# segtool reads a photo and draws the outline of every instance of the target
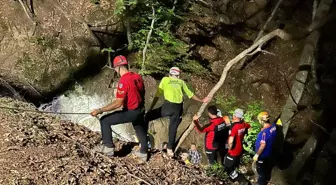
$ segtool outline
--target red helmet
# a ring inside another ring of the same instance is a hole
[[[120,56],[116,56],[113,61],[113,66],[114,68],[120,66],[124,65],[128,65],[128,64],[127,60],[125,56],[119,55]]]

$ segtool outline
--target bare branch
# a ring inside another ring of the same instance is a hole
[[[1,78],[0,79],[0,83],[4,85],[8,90],[10,90],[14,97],[15,98],[22,101],[25,101],[24,98],[23,99],[12,86],[5,80]]]
[[[143,57],[141,71],[143,72],[145,69],[145,61],[146,53],[150,38],[151,38],[151,35],[154,28],[154,24],[156,20],[155,15],[155,10],[153,6],[152,7],[153,12],[152,14],[152,18],[150,30],[147,36],[146,42],[145,46],[143,50]]]
[[[128,17],[124,22],[124,24],[126,28],[127,35],[128,45],[129,49],[132,49],[133,45],[132,34],[131,26],[130,25],[130,21]]]
[[[174,12],[176,4],[177,4],[177,0],[174,0],[172,10],[172,12]],[[164,27],[167,26],[168,22],[168,21],[167,19],[164,23]]]
[[[36,23],[33,18],[28,12],[26,6],[22,1],[23,0],[19,0],[20,3],[23,8],[24,11],[29,19],[35,24],[36,24]]]
[[[255,51],[262,50],[257,48],[261,45],[277,36],[284,40],[289,40],[293,38],[293,36],[292,36],[286,32],[280,29],[277,29],[273,31],[266,35],[261,38],[250,47],[245,50],[238,55],[233,59],[228,62],[226,66],[225,66],[220,79],[217,83],[211,90],[208,95],[208,97],[212,98],[218,90],[218,89],[222,87],[229,71],[233,65],[237,64],[240,60],[253,51],[253,53],[258,53]],[[176,147],[175,152],[177,151],[179,147],[193,129],[195,124],[191,123],[188,128],[182,135],[180,140]],[[201,107],[199,109],[197,113],[197,115],[202,115],[206,107],[209,103],[203,103]]]
[[[284,0],[278,0],[278,1],[273,10],[271,14],[268,18],[264,24],[262,28],[259,32],[255,40],[254,39],[254,44],[257,40],[261,39],[260,38],[263,34],[266,29],[268,24],[272,19],[277,11],[280,5],[283,1]],[[242,69],[247,59],[246,57],[240,62],[239,63],[236,68],[238,69]],[[261,44],[260,47],[262,46]],[[270,54],[272,53],[267,53]],[[249,54],[248,56],[250,56]]]
[[[284,40],[300,39],[305,37],[309,34],[316,29],[318,29],[323,24],[318,24],[312,23],[304,32],[298,33],[296,32],[292,34],[290,34],[283,30],[279,29],[277,29],[273,31],[262,37],[251,46],[242,52],[233,59],[228,62],[224,68],[220,79],[217,83],[211,90],[208,95],[209,98],[212,98],[221,86],[223,85],[229,70],[230,70],[232,66],[236,64],[242,59],[256,50],[258,50],[257,47],[259,47],[266,42],[267,42],[275,37],[278,37]],[[195,124],[191,123],[188,128],[182,135],[176,147],[175,152],[177,151],[179,147],[193,129]],[[202,115],[208,103],[203,103],[201,107],[199,109],[197,113],[198,115]],[[288,128],[288,124],[284,124],[284,133],[286,133]],[[332,2],[332,0],[325,0],[323,1],[328,1],[328,3]],[[290,119],[280,119],[284,122],[283,120],[287,121]],[[287,111],[291,111],[292,113],[292,111],[289,107]],[[292,101],[292,98],[288,100]],[[322,14],[320,17],[323,18]],[[309,44],[313,44],[315,43],[311,43]],[[312,48],[311,46],[308,48]]]
[[[318,0],[314,0],[313,2],[313,6],[312,17],[312,21],[313,21],[315,17],[318,4]]]
[[[283,1],[284,0],[278,0],[278,1],[273,10],[271,14],[267,20],[264,24],[262,28],[259,32],[255,40],[254,39],[254,43],[258,40],[259,40],[262,35],[266,29],[268,24],[272,19],[277,11],[280,5]]]

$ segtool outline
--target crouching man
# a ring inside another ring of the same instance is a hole
[[[144,115],[145,111],[144,106],[144,101],[145,89],[142,77],[138,73],[129,72],[128,67],[128,63],[125,57],[120,55],[114,58],[113,65],[114,69],[121,77],[118,84],[116,96],[116,100],[110,104],[98,109],[92,111],[90,115],[95,116],[102,113],[112,111],[123,107],[122,111],[116,111],[110,114],[103,116],[100,120],[101,129],[103,144],[95,147],[94,151],[102,153],[110,156],[114,156],[114,144],[112,138],[112,131],[111,126],[131,122],[135,130],[136,134],[141,146],[140,151],[135,153],[138,157],[144,161],[148,160],[147,159],[148,146],[147,143],[147,127],[144,121]]]

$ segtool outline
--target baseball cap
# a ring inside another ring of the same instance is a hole
[[[242,109],[237,109],[235,110],[233,115],[238,118],[243,118],[244,113]]]

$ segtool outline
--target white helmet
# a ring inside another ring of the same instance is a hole
[[[169,72],[170,76],[171,75],[179,76],[181,71],[180,70],[178,67],[172,67]]]

